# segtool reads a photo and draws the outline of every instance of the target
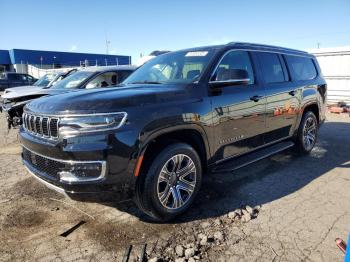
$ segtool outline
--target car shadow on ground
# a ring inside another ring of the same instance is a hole
[[[334,168],[339,167],[350,167],[349,163],[350,159],[350,123],[334,122],[327,122],[320,128],[318,143],[310,155],[300,156],[291,149],[260,161],[230,173],[220,174],[208,174],[204,175],[201,189],[190,209],[185,213],[175,220],[170,222],[175,224],[211,218],[219,217],[244,206],[248,205],[253,207],[257,205],[262,205],[281,198],[297,191]],[[131,201],[126,201],[121,204],[110,202],[102,203],[108,206],[111,206],[137,217],[141,220],[149,222],[147,216],[143,215]]]

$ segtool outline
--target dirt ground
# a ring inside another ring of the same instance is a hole
[[[158,224],[145,222],[142,216],[132,202],[99,204],[73,201],[45,188],[25,171],[20,160],[20,148],[17,140],[16,129],[7,134],[3,113],[0,116],[0,261],[121,261],[126,250],[132,245],[130,261],[139,261],[145,246],[149,261],[256,261],[343,261],[343,256],[334,243],[336,236],[346,240],[350,230],[350,117],[346,115],[328,115],[328,119],[321,129],[317,146],[310,156],[298,157],[291,151],[284,152],[229,174],[206,175],[201,191],[191,210],[176,221],[168,224]],[[80,222],[80,226],[66,237],[60,235]]]

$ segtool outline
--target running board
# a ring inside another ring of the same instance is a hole
[[[238,169],[263,159],[270,156],[278,153],[294,146],[294,143],[291,141],[284,141],[262,149],[260,149],[251,153],[248,153],[244,155],[226,161],[220,164],[211,169],[212,174],[213,173],[224,173],[231,172]]]

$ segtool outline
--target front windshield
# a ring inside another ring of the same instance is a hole
[[[180,83],[178,84],[191,83],[198,81],[203,71],[204,71],[210,60],[213,56],[214,52],[213,50],[201,50],[199,51],[179,51],[165,54],[154,58],[142,66],[127,78],[123,83],[124,84],[173,84]]]
[[[33,85],[36,86],[41,86],[45,87],[48,86],[51,81],[55,78],[57,74],[45,74],[45,75],[38,79]]]
[[[62,80],[55,84],[52,88],[63,89],[74,89],[79,88],[82,82],[83,82],[92,75],[94,74],[94,72],[88,71],[78,71],[70,75]]]

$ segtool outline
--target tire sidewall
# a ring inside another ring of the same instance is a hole
[[[298,136],[298,140],[299,148],[302,153],[310,153],[314,147],[317,141],[318,134],[318,130],[319,126],[318,127],[318,122],[317,118],[313,112],[309,111],[305,113],[300,124],[299,132]],[[305,147],[303,133],[306,121],[310,118],[311,116],[314,120],[316,124],[315,141],[314,145],[309,149],[306,149]]]
[[[198,192],[201,185],[202,173],[201,161],[196,151],[190,146],[186,144],[182,143],[177,143],[167,147],[159,153],[159,155],[154,159],[145,179],[144,188],[144,193],[145,201],[150,201],[151,207],[162,220],[168,220],[186,211],[192,203],[196,196]],[[157,189],[158,178],[162,169],[164,165],[170,158],[177,154],[183,154],[187,156],[192,160],[195,165],[196,169],[196,185],[194,191],[189,200],[185,205],[178,209],[174,210],[165,208],[161,203],[158,198]]]

